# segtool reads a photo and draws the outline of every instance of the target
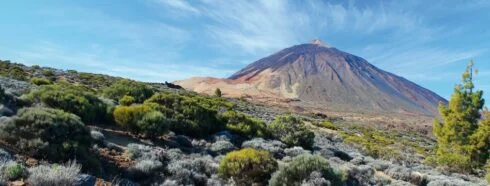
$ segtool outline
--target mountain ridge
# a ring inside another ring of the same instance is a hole
[[[268,97],[274,100],[282,98],[286,100],[296,100],[293,105],[309,108],[355,112],[394,113],[417,114],[432,116],[438,115],[437,106],[439,102],[448,103],[445,99],[433,92],[402,77],[378,68],[364,59],[325,44],[317,39],[310,43],[297,45],[283,49],[273,54],[258,60],[225,79],[211,78],[195,78],[175,82],[187,89],[203,93],[212,93],[211,89],[220,88],[231,97],[248,96],[252,98]],[[270,102],[270,99],[265,101]]]

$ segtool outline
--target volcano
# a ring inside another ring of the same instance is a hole
[[[226,97],[247,97],[253,100],[263,100],[264,102],[281,101],[308,108],[314,108],[318,110],[376,113],[398,113],[421,114],[431,116],[437,116],[437,106],[439,102],[448,103],[445,99],[431,91],[416,84],[404,78],[377,68],[362,58],[342,51],[326,44],[319,40],[314,40],[310,43],[297,45],[285,49],[252,63],[228,78],[224,79],[205,77],[207,78],[195,78],[174,82],[186,88],[198,92],[212,94],[216,88],[220,88]]]

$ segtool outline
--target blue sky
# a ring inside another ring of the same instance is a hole
[[[57,0],[35,1],[0,1],[0,58],[32,65],[38,65],[121,76],[146,81],[163,82],[198,76],[226,77],[250,63],[284,48],[318,38],[339,49],[363,57],[376,66],[404,77],[432,90],[446,98],[450,96],[455,84],[460,81],[460,75],[469,59],[474,59],[480,72],[476,79],[476,86],[489,94],[485,97],[490,100],[490,18],[490,1],[464,1],[458,0],[428,1],[325,1],[317,0],[307,1],[265,0],[261,1],[223,0],[136,0],[132,1],[106,0],[65,1]]]

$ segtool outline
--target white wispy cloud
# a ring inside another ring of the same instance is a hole
[[[151,0],[153,1],[162,4],[171,8],[173,8],[188,12],[196,14],[200,14],[200,10],[193,6],[188,3],[187,1],[183,0]]]

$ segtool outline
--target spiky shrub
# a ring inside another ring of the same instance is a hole
[[[83,124],[78,116],[60,110],[48,108],[24,108],[19,110],[16,116],[0,127],[0,137],[11,145],[18,147],[24,152],[39,158],[55,161],[61,161],[73,158],[77,155],[86,154],[88,148],[92,143],[89,130]]]
[[[39,86],[42,85],[49,85],[53,83],[49,80],[44,78],[33,77],[32,79],[31,77],[31,83]]]
[[[134,103],[135,101],[134,97],[125,95],[126,96],[124,96],[120,99],[119,100],[119,104],[121,105],[128,106]]]
[[[129,96],[133,97],[135,102],[137,103],[141,103],[154,94],[154,91],[149,87],[146,84],[134,81],[128,80],[120,80],[108,87],[103,90],[104,95],[107,97],[118,101],[125,96]]]
[[[268,137],[269,133],[267,129],[267,125],[262,120],[255,118],[250,117],[246,115],[233,111],[228,111],[224,113],[220,116],[226,121],[226,129],[227,129],[232,132],[251,138],[256,137]]]
[[[161,169],[163,168],[163,165],[159,160],[145,159],[144,160],[138,161],[134,166],[129,168],[128,171],[129,175],[133,178],[131,179],[140,180],[141,180],[153,175]]]
[[[77,115],[81,117],[83,121],[88,122],[95,122],[97,121],[102,122],[106,120],[107,105],[102,101],[93,93],[85,87],[81,87],[67,84],[61,82],[60,84],[45,86],[31,92],[23,98],[27,101],[33,103],[41,103],[52,108],[60,109]]]
[[[293,116],[289,115],[281,115],[276,117],[274,121],[268,126],[271,133],[275,138],[279,139],[287,145],[291,147],[296,146],[300,146],[306,149],[311,149],[314,143],[314,133],[307,129],[303,121]]]
[[[64,165],[51,165],[53,166],[42,165],[35,167],[29,169],[29,176],[26,182],[30,185],[43,186],[50,186],[54,185],[61,186],[70,186],[74,185],[74,184],[77,179],[79,175],[82,167],[74,162]]]
[[[170,174],[171,179],[174,184],[167,183],[173,185],[206,185],[207,180],[217,173],[218,165],[214,161],[211,156],[194,156],[182,158],[183,154],[179,154],[178,159],[172,158],[168,158],[172,161],[168,164],[167,169]]]
[[[221,177],[234,180],[237,183],[241,185],[251,185],[255,183],[265,183],[269,179],[271,174],[276,170],[278,165],[275,159],[266,151],[262,151],[248,148],[237,151],[234,151],[229,153],[221,160],[219,168],[219,174]]]
[[[269,185],[273,186],[294,185],[301,185],[301,183],[307,181],[314,172],[317,172],[321,174],[321,178],[325,179],[329,184],[325,185],[341,185],[343,181],[343,176],[330,167],[330,165],[326,159],[320,156],[316,155],[310,155],[307,154],[296,157],[290,163],[285,166],[281,167],[277,172],[275,172],[269,182]]]

